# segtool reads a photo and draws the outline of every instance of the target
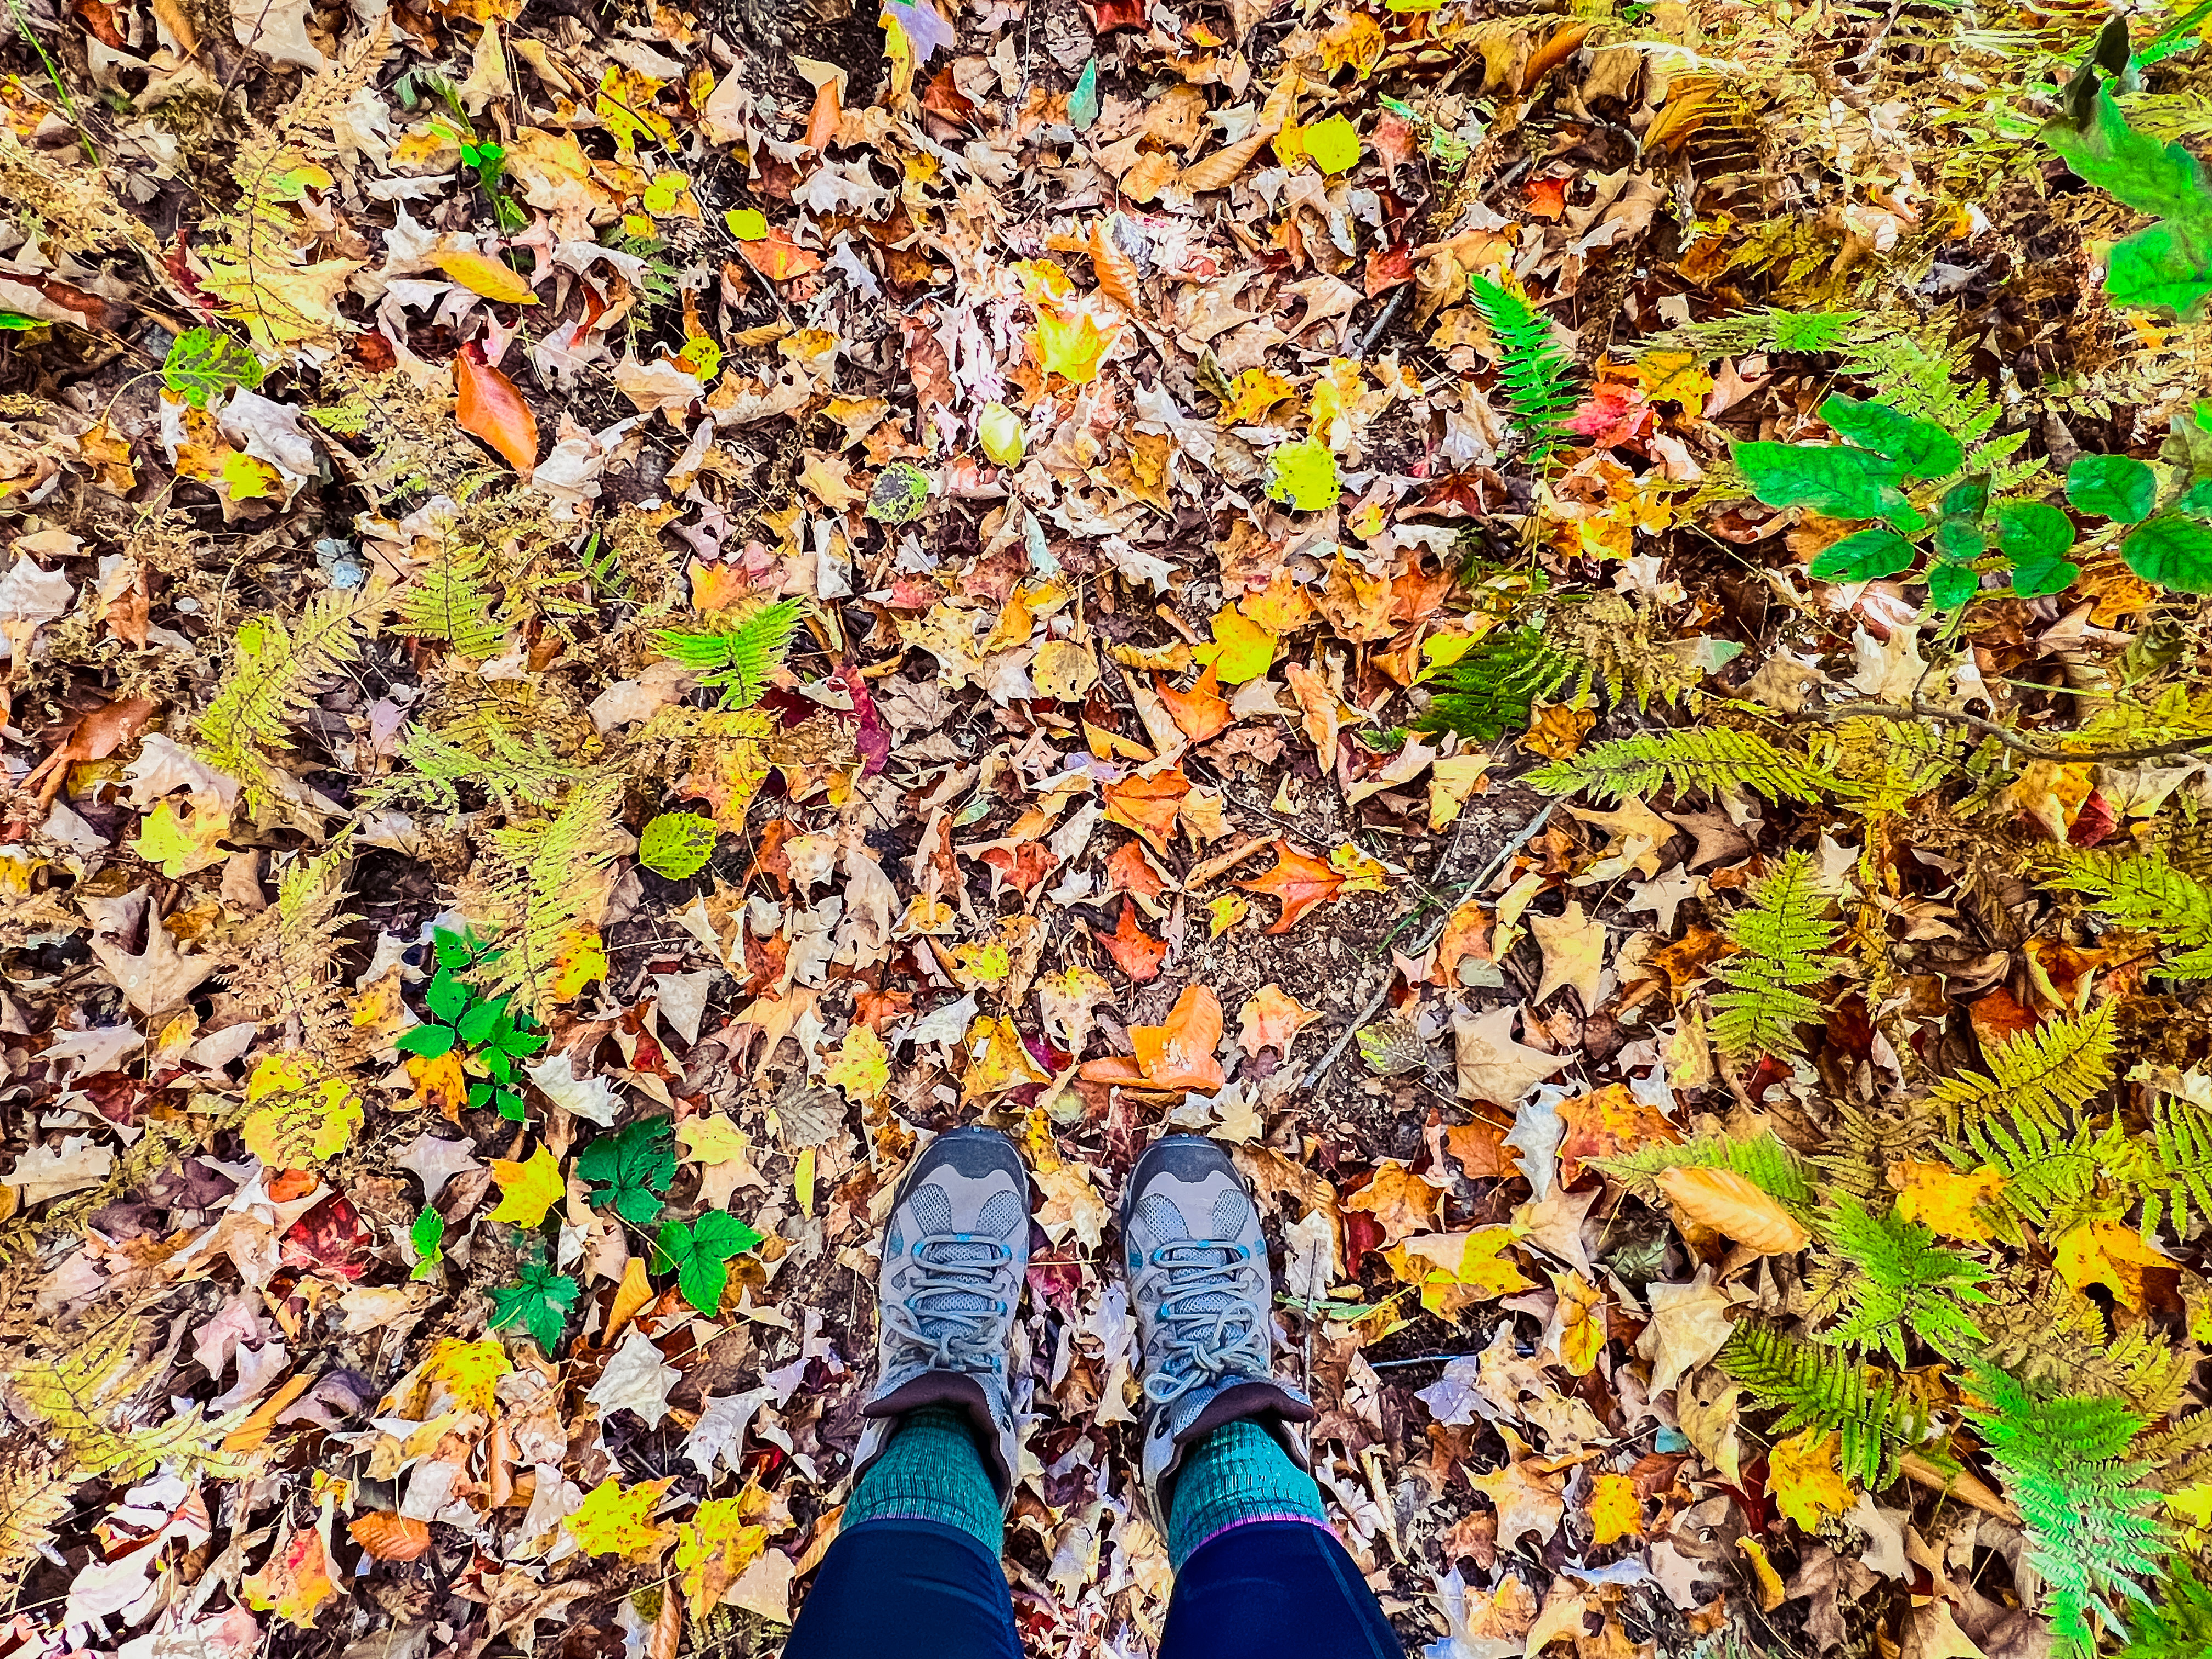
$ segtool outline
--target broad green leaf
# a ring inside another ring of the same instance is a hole
[[[2015,501],[1999,503],[1996,512],[1998,544],[2013,563],[2013,590],[2022,597],[2034,597],[2063,592],[2081,576],[2080,568],[2065,556],[2074,544],[2073,526],[2062,511],[2044,502]]]
[[[660,813],[647,823],[639,838],[638,860],[645,867],[670,880],[684,880],[697,873],[712,857],[718,830],[713,819],[697,814],[684,812]]]
[[[410,1280],[425,1280],[430,1278],[436,1267],[443,1259],[442,1243],[445,1229],[445,1218],[434,1207],[425,1206],[410,1229],[410,1240],[418,1260],[410,1276]]]
[[[2169,220],[2150,227],[2114,245],[2108,254],[2106,288],[2115,304],[2142,308],[2166,307],[2183,318],[2192,318],[2212,291],[2212,223]]]
[[[1909,416],[1880,401],[1861,401],[1833,394],[1820,404],[1818,413],[1839,435],[1899,462],[1908,477],[1940,478],[1960,470],[1964,454],[1957,441],[1940,425]]]
[[[1932,566],[1927,574],[1930,604],[1940,609],[1954,609],[1972,599],[1979,588],[1979,574],[1969,564],[1940,562]]]
[[[711,1316],[717,1313],[727,1279],[726,1260],[760,1243],[763,1235],[726,1212],[715,1210],[705,1212],[690,1224],[673,1220],[662,1225],[656,1238],[652,1267],[657,1272],[675,1271],[684,1297],[699,1311]]]
[[[426,992],[425,1003],[429,1011],[435,1018],[450,1024],[457,1023],[466,1011],[472,994],[468,987],[454,978],[450,969],[441,967],[434,976]]]
[[[455,1033],[452,1027],[441,1024],[426,1023],[410,1028],[395,1040],[395,1047],[402,1053],[416,1054],[428,1059],[435,1059],[450,1051],[454,1045]]]
[[[494,1310],[489,1327],[495,1330],[520,1323],[550,1358],[562,1334],[568,1315],[581,1291],[574,1279],[554,1272],[543,1261],[525,1261],[519,1269],[519,1282],[514,1285],[493,1287],[490,1291]]]
[[[162,364],[163,385],[194,409],[207,410],[214,398],[234,387],[256,388],[264,381],[264,368],[256,356],[243,343],[205,326],[196,326],[175,337]]]
[[[2147,464],[2129,456],[2116,455],[2080,455],[2067,470],[2066,491],[2069,503],[2081,511],[2132,524],[2148,517],[2156,502],[2157,476]]]
[[[494,1001],[478,1001],[473,1004],[456,1024],[457,1031],[462,1041],[475,1045],[484,1044],[492,1039],[504,1015],[507,997],[503,995]]]
[[[2164,142],[2133,129],[2109,89],[2100,88],[2087,129],[2077,131],[2069,123],[2056,120],[2045,127],[2040,136],[2080,177],[2136,210],[2166,218],[2203,216],[2212,211],[2203,168],[2191,153],[2178,142]]]
[[[1887,518],[1900,529],[1917,532],[1926,521],[1911,508],[1900,486],[1905,471],[1898,461],[1869,450],[1850,447],[1756,441],[1735,444],[1732,456],[1761,502],[1776,507],[1804,506],[1832,517],[1859,519]]]
[[[1269,498],[1303,512],[1322,512],[1336,504],[1340,492],[1335,457],[1321,441],[1310,438],[1280,445],[1269,455],[1266,493]]]
[[[1818,580],[1835,581],[1865,581],[1893,575],[1911,568],[1917,556],[1911,544],[1894,531],[1878,526],[1848,535],[1815,556],[1809,574]]]
[[[2150,520],[2130,534],[2120,546],[2123,560],[2138,576],[2165,587],[2191,592],[2212,592],[2212,526],[2172,514]]]
[[[1095,54],[1086,63],[1075,87],[1069,94],[1067,102],[1068,124],[1079,134],[1086,131],[1096,123],[1100,112],[1100,101],[1097,88],[1098,66]]]
[[[647,1226],[660,1215],[661,1199],[674,1177],[677,1159],[668,1118],[652,1118],[632,1123],[615,1133],[597,1138],[580,1153],[573,1168],[578,1176],[593,1184],[592,1203],[609,1207],[637,1226]],[[506,1058],[495,1051],[485,1057],[497,1076],[496,1060]]]

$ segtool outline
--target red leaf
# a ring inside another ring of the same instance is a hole
[[[738,243],[739,253],[758,273],[774,282],[783,282],[820,270],[823,262],[818,255],[795,244],[782,227],[773,227],[763,239]]]
[[[1364,279],[1365,295],[1370,298],[1390,289],[1412,281],[1413,274],[1410,243],[1401,241],[1389,247],[1375,249],[1368,257]]]
[[[472,343],[453,359],[459,397],[457,419],[463,429],[483,440],[526,477],[533,471],[537,459],[538,434],[536,419],[514,384],[500,370],[479,361],[480,352]]]
[[[1277,897],[1283,907],[1279,921],[1265,931],[1271,934],[1285,933],[1307,909],[1334,896],[1345,880],[1344,876],[1324,862],[1297,853],[1279,839],[1274,844],[1278,862],[1271,870],[1259,878],[1234,884],[1242,889]]]
[[[1133,981],[1142,982],[1157,976],[1167,950],[1166,943],[1144,933],[1136,923],[1134,903],[1125,896],[1120,923],[1114,933],[1096,935],[1116,963]]]
[[[1108,860],[1106,892],[1121,891],[1147,897],[1156,896],[1166,890],[1166,884],[1144,856],[1140,842],[1133,840],[1123,843]]]

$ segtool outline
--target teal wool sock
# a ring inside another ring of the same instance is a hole
[[[840,1525],[842,1530],[870,1520],[922,1519],[957,1528],[973,1535],[995,1555],[1003,1549],[1003,1510],[964,1415],[951,1407],[933,1405],[907,1415],[880,1457],[863,1474],[849,1498]]]
[[[1171,1565],[1177,1571],[1202,1543],[1230,1528],[1257,1521],[1303,1520],[1326,1526],[1316,1482],[1299,1468],[1271,1435],[1257,1423],[1239,1419],[1222,1425],[1187,1453],[1173,1488],[1166,1541]]]

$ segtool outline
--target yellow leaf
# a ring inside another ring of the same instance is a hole
[[[555,1002],[568,1002],[577,996],[587,984],[605,979],[609,966],[603,939],[596,926],[568,930],[562,934],[556,953],[556,973],[551,994]]]
[[[324,1077],[307,1056],[295,1053],[264,1056],[249,1079],[246,1091],[247,1104],[258,1107],[244,1120],[240,1131],[246,1147],[272,1169],[294,1168],[333,1158],[344,1149],[364,1119],[360,1099],[343,1080]]]
[[[824,1080],[841,1090],[855,1103],[863,1103],[879,1097],[889,1085],[890,1056],[878,1035],[866,1024],[856,1022],[845,1036],[835,1057],[825,1066]]]
[[[970,1060],[962,1079],[963,1101],[972,1101],[1025,1085],[1048,1083],[1051,1078],[1031,1060],[1012,1018],[980,1016],[971,1024],[966,1040]]]
[[[1850,1482],[1843,1477],[1839,1465],[1840,1436],[1832,1431],[1823,1436],[1810,1429],[1774,1444],[1770,1456],[1768,1486],[1783,1514],[1808,1534],[1815,1533],[1825,1518],[1846,1513],[1857,1501]]]
[[[258,1611],[272,1611],[287,1622],[302,1630],[313,1627],[317,1609],[337,1593],[331,1575],[329,1556],[320,1533],[314,1526],[303,1526],[276,1548],[261,1571],[243,1578],[240,1588],[248,1606]]]
[[[2176,1264],[2146,1244],[2135,1230],[2119,1223],[2100,1219],[2076,1224],[2055,1242],[2055,1265],[2061,1276],[2077,1291],[2085,1291],[2090,1284],[2104,1283],[2123,1305],[2131,1310],[2142,1309],[2144,1271],[2151,1267],[2172,1268]]]
[[[1648,400],[1679,402],[1692,414],[1700,413],[1715,385],[1711,374],[1699,367],[1697,352],[1686,349],[1672,350],[1662,349],[1646,352],[1637,360],[1631,371]]]
[[[459,1052],[453,1048],[434,1058],[409,1056],[405,1067],[415,1089],[411,1104],[416,1109],[436,1109],[457,1123],[459,1111],[465,1103],[468,1083]]]
[[[1996,1169],[1985,1165],[1964,1175],[1944,1164],[1908,1160],[1888,1164],[1888,1182],[1899,1194],[1897,1212],[1901,1219],[1918,1222],[1938,1234],[1960,1242],[1979,1243],[1990,1240],[1989,1230],[1974,1211],[1992,1204],[2006,1183],[2006,1176]]]
[[[1048,312],[1040,317],[1035,335],[1041,369],[1048,375],[1057,372],[1076,385],[1088,384],[1097,377],[1104,355],[1118,335],[1101,331],[1089,311],[1079,309],[1066,313]]]
[[[1455,823],[1470,795],[1482,784],[1485,772],[1494,763],[1487,754],[1478,753],[1440,757],[1431,764],[1428,825],[1432,832],[1441,830]]]
[[[1727,1170],[1682,1167],[1665,1170],[1657,1177],[1659,1187],[1687,1218],[1765,1255],[1789,1255],[1803,1249],[1810,1238],[1805,1229],[1780,1205],[1746,1177]]]
[[[1594,1368],[1606,1345],[1607,1333],[1603,1310],[1606,1292],[1571,1269],[1552,1273],[1551,1276],[1558,1300],[1559,1334],[1557,1346],[1562,1364],[1575,1376],[1587,1376]]]
[[[229,830],[229,814],[220,811],[196,808],[194,802],[164,799],[148,815],[132,847],[143,860],[160,867],[165,875],[174,880],[224,860],[228,854],[216,843]]]
[[[1218,896],[1207,903],[1206,908],[1210,916],[1209,938],[1217,939],[1241,921],[1249,911],[1249,902],[1242,893],[1231,893]]]
[[[1423,1305],[1441,1317],[1452,1318],[1474,1301],[1488,1300],[1534,1287],[1504,1253],[1517,1236],[1510,1226],[1490,1225],[1457,1233],[1415,1235],[1384,1252],[1385,1259],[1402,1282],[1419,1285]]]
[[[678,1523],[674,1562],[686,1602],[696,1607],[710,1607],[719,1604],[730,1584],[766,1548],[768,1528],[747,1520],[752,1504],[742,1496],[702,1502],[692,1520]]]
[[[1779,1607],[1786,1598],[1786,1590],[1762,1543],[1755,1538],[1745,1536],[1738,1539],[1737,1547],[1750,1561],[1759,1586],[1762,1609],[1770,1613]]]
[[[241,452],[231,451],[222,460],[217,472],[222,494],[232,501],[260,499],[283,499],[285,492],[283,475],[269,462]]]
[[[1593,1545],[1600,1547],[1626,1537],[1643,1535],[1644,1516],[1634,1480],[1626,1474],[1607,1474],[1595,1476],[1588,1508],[1593,1530]]]
[[[445,1383],[457,1409],[491,1413],[496,1406],[496,1381],[514,1370],[502,1345],[495,1339],[471,1341],[441,1337],[434,1346],[427,1370],[428,1377]]]
[[[1274,404],[1292,398],[1297,393],[1292,381],[1263,367],[1253,367],[1240,372],[1230,384],[1230,397],[1218,415],[1218,422],[1224,427],[1257,423]]]
[[[594,1555],[617,1555],[631,1560],[643,1560],[658,1554],[671,1539],[670,1532],[653,1524],[651,1514],[672,1481],[666,1479],[643,1482],[625,1491],[614,1478],[609,1478],[591,1492],[563,1523],[580,1547]]]
[[[1348,840],[1332,849],[1327,863],[1346,878],[1337,891],[1340,895],[1387,890],[1388,868]]]
[[[540,1226],[549,1208],[566,1197],[566,1182],[558,1164],[548,1148],[540,1146],[529,1160],[490,1159],[489,1166],[494,1182],[501,1188],[501,1200],[488,1218],[527,1229]]]
[[[810,1146],[802,1150],[796,1159],[793,1177],[794,1194],[802,1213],[811,1213],[813,1199],[817,1161],[816,1148]]]
[[[452,281],[496,303],[521,306],[541,303],[528,281],[503,262],[480,252],[454,248],[434,255],[434,264]]]

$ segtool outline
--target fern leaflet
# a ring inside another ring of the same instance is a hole
[[[1788,1407],[1773,1431],[1777,1437],[1803,1427],[1841,1437],[1841,1469],[1847,1477],[1872,1490],[1893,1479],[1898,1450],[1917,1447],[1926,1439],[1930,1427],[1927,1416],[1890,1376],[1869,1384],[1869,1368],[1821,1346],[1799,1341],[1761,1322],[1740,1323],[1716,1358],[1722,1370],[1769,1403]]]
[[[1773,801],[1812,804],[1833,787],[1832,781],[1802,757],[1787,754],[1758,734],[1726,726],[1673,728],[1641,733],[1597,745],[1568,759],[1547,763],[1528,775],[1532,786],[1551,795],[1586,793],[1599,801],[1650,795],[1668,787],[1679,796],[1692,793],[1723,796],[1747,788]]]
[[[1569,380],[1575,368],[1571,358],[1557,343],[1547,321],[1529,305],[1525,296],[1482,275],[1470,277],[1472,304],[1492,331],[1499,349],[1499,373],[1512,422],[1529,441],[1531,459],[1541,460],[1571,437],[1563,424],[1577,401]]]
[[[1667,1170],[1684,1167],[1723,1169],[1740,1174],[1804,1220],[1818,1205],[1808,1164],[1768,1130],[1753,1135],[1702,1134],[1679,1144],[1652,1145],[1618,1157],[1586,1160],[1647,1202],[1656,1203],[1662,1193],[1656,1177]]]
[[[2081,1018],[2059,1018],[1990,1045],[1984,1051],[1989,1075],[1969,1074],[1942,1079],[1931,1093],[1930,1102],[1954,1132],[2000,1112],[2011,1112],[2054,1129],[2106,1087],[2112,1079],[2115,1043],[2110,1006],[2105,1004]]]
[[[507,993],[516,1006],[542,1019],[549,1015],[562,957],[580,930],[598,924],[610,885],[607,868],[624,844],[618,816],[624,787],[620,776],[607,776],[577,787],[551,819],[494,830],[489,835],[496,870],[472,908],[498,940],[499,951],[485,965],[480,991],[488,1001]]]
[[[1726,1054],[1796,1053],[1803,1048],[1795,1028],[1820,1018],[1820,1006],[1798,988],[1817,983],[1839,970],[1843,963],[1827,952],[1839,929],[1819,915],[1829,902],[1814,878],[1808,855],[1791,854],[1749,890],[1750,904],[1730,918],[1726,931],[1740,953],[1716,963],[1710,972],[1728,988],[1712,996],[1711,1038]]]
[[[2128,856],[2097,850],[2068,853],[2052,879],[2052,884],[2081,893],[2091,907],[2111,916],[2118,926],[2154,934],[2166,949],[2180,953],[2160,963],[2155,971],[2179,981],[2212,979],[2212,884],[2177,869],[2158,851]]]
[[[1536,701],[1550,701],[1579,670],[1585,689],[1589,682],[1589,666],[1549,644],[1540,629],[1526,626],[1487,635],[1455,661],[1439,670],[1425,683],[1434,697],[1419,727],[1424,731],[1450,731],[1481,742],[1493,742],[1510,732],[1527,728]]]
[[[398,632],[447,643],[462,657],[482,662],[497,653],[506,636],[506,626],[491,615],[497,595],[488,578],[490,559],[484,549],[459,544],[447,537],[412,584],[398,596],[394,605]]]
[[[216,693],[198,720],[198,746],[209,763],[239,780],[249,811],[264,816],[277,799],[291,792],[291,778],[283,763],[288,750],[287,726],[300,716],[329,679],[357,657],[368,635],[363,621],[372,615],[367,602],[332,591],[311,599],[290,628],[274,613],[250,620],[240,628],[229,663]]]
[[[781,664],[806,609],[802,600],[787,599],[765,605],[740,618],[730,628],[719,630],[664,630],[657,635],[658,645],[671,659],[701,672],[701,684],[720,690],[724,709],[744,709],[758,701],[766,688],[769,675]]]
[[[1835,1246],[1855,1270],[1844,1287],[1853,1310],[1842,1322],[1820,1336],[1824,1343],[1860,1350],[1879,1348],[1901,1365],[1908,1361],[1904,1334],[1907,1329],[1945,1357],[1956,1358],[1981,1346],[1982,1334],[1959,1303],[1987,1303],[1990,1297],[1978,1287],[1985,1273],[1971,1259],[1936,1247],[1929,1229],[1892,1214],[1878,1216],[1856,1201],[1845,1200],[1836,1211],[1832,1231]]]

